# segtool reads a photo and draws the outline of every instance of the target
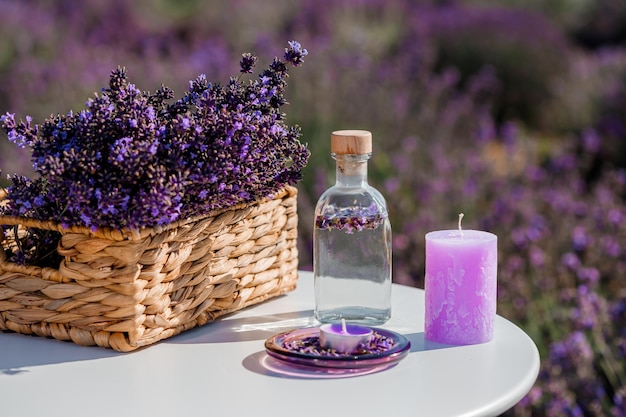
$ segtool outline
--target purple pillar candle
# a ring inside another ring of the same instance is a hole
[[[460,345],[477,344],[487,342],[493,339],[496,312],[497,266],[497,236],[488,232],[472,230],[462,230],[435,231],[426,234],[425,301],[425,336],[428,340],[444,344]]]

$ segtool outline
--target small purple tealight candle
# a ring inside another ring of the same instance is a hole
[[[482,231],[461,229],[462,213],[459,217],[459,230],[434,231],[426,234],[425,301],[425,336],[428,340],[444,344],[463,345],[484,343],[493,339],[496,314],[497,266],[497,235]]]
[[[319,338],[320,346],[326,349],[334,349],[336,352],[350,354],[356,352],[360,345],[369,343],[373,334],[373,330],[369,328],[362,326],[346,324],[345,319],[342,319],[341,323],[334,323],[321,325]]]

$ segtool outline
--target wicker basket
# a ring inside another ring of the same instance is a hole
[[[274,197],[248,205],[242,205],[162,227],[143,229],[137,232],[103,229],[93,232],[84,227],[63,228],[59,223],[5,216],[0,216],[0,224],[25,226],[62,232],[62,236],[57,249],[63,259],[58,269],[18,265],[7,260],[5,251],[11,249],[9,240],[0,227],[0,242],[5,249],[0,251],[0,329],[72,341],[81,345],[97,345],[121,351],[131,351],[211,321],[218,317],[282,294],[295,289],[298,277],[296,189],[288,186]]]

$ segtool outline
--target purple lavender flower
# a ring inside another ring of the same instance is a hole
[[[304,61],[304,57],[308,55],[307,49],[303,49],[300,43],[296,41],[288,41],[289,47],[285,48],[285,52],[284,57],[285,61],[289,62],[296,67],[301,65]]]
[[[618,389],[614,395],[614,403],[613,412],[615,417],[626,417],[626,386],[625,386]]]
[[[250,53],[244,53],[240,62],[240,72],[243,73],[252,73],[257,61],[257,57],[254,55]]]
[[[61,235],[57,232],[35,228],[24,228],[24,230],[17,226],[3,225],[4,233],[9,242],[13,243],[12,250],[7,251],[8,260],[23,265],[50,266],[57,267],[61,259],[56,250]],[[23,176],[15,175],[9,177],[12,183],[7,190],[11,199],[10,204],[0,205],[0,214],[6,214],[15,216],[32,217],[37,214],[54,216],[58,209],[54,202],[46,181],[40,178],[33,181]]]
[[[31,118],[17,124],[14,114],[6,113],[0,120],[3,128],[15,143],[32,148],[33,166],[41,178],[35,189],[28,181],[16,178],[9,192],[8,203],[0,209],[5,214],[55,220],[67,225],[80,224],[90,227],[137,228],[166,224],[182,218],[270,196],[286,185],[294,185],[301,177],[301,171],[308,161],[309,150],[299,142],[299,127],[286,125],[281,110],[287,75],[286,61],[298,67],[306,53],[297,42],[292,41],[286,53],[290,61],[277,59],[255,80],[246,82],[233,78],[224,86],[208,82],[203,74],[191,81],[188,93],[173,103],[167,102],[174,94],[165,86],[152,94],[141,91],[129,81],[124,67],[111,72],[109,85],[87,102],[84,110],[50,117],[40,126],[31,124]],[[257,58],[250,54],[243,54],[242,70],[251,71]]]

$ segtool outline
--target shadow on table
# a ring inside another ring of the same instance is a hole
[[[82,361],[106,358],[122,355],[131,355],[143,349],[128,353],[122,353],[99,347],[84,347],[68,342],[13,333],[1,333],[0,338],[0,376],[29,372],[23,368],[33,366]],[[159,343],[184,344],[207,343],[226,343],[244,341],[264,340],[280,332],[316,325],[312,310],[304,310],[270,315],[236,318],[224,317],[206,325],[189,330]],[[279,362],[268,362],[263,351],[246,358],[244,366],[252,371],[269,373],[278,376],[285,376]],[[439,344],[426,340],[423,332],[405,334],[411,343],[411,352],[419,352],[431,350],[449,348],[454,346]],[[315,375],[308,374],[300,377],[308,378],[356,376],[346,371],[333,375],[319,373]]]
[[[411,345],[410,352],[421,352],[425,351],[452,348],[457,347],[453,345],[442,344],[430,341],[425,338],[425,332],[420,332],[418,333],[413,333],[403,335],[410,341]]]
[[[7,332],[0,334],[0,378],[4,375],[15,375],[29,371],[23,368],[35,366],[92,360],[118,356],[134,354],[150,347],[143,348],[133,352],[123,353],[100,347],[86,347],[53,339]],[[242,341],[263,340],[279,332],[290,330],[294,328],[310,326],[314,324],[312,310],[270,315],[231,319],[224,317],[200,327],[189,330],[159,343],[189,344],[198,343],[221,343]]]
[[[196,328],[187,331],[164,341],[163,343],[185,344],[202,343],[223,343],[247,341],[264,340],[278,333],[298,328],[314,326],[313,310],[305,310],[285,313],[230,319],[226,317]]]
[[[62,363],[91,360],[117,356],[126,354],[107,349],[96,347],[86,347],[63,341],[14,333],[0,333],[0,377],[7,375],[16,375],[29,371],[22,368],[34,366]]]

